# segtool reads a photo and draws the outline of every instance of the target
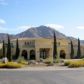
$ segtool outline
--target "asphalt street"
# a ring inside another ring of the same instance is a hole
[[[84,70],[64,70],[50,71],[11,71],[13,70],[9,71],[8,70],[6,71],[2,71],[4,70],[0,71],[0,84],[84,84]]]

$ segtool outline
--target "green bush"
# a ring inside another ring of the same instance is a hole
[[[18,63],[12,62],[7,62],[9,63],[4,64],[6,63],[0,63],[0,68],[12,68],[10,69],[15,68],[19,68],[23,67],[23,65]]]
[[[65,61],[64,64],[64,66],[68,66],[69,65],[71,61]]]
[[[84,60],[73,60],[71,61],[66,61],[64,64],[64,65],[70,67],[68,68],[73,68],[84,67]]]
[[[22,57],[18,59],[17,62],[21,64],[28,65],[28,61],[26,60]]]
[[[84,60],[84,58],[81,59]]]
[[[70,68],[76,68],[81,67],[81,64],[77,62],[72,62],[67,66]]]
[[[47,61],[44,63],[48,65],[46,66],[53,66],[53,63],[51,61]]]
[[[26,65],[28,65],[28,61],[23,60],[19,60],[18,63]]]
[[[81,56],[80,59],[83,59],[84,57],[84,56]]]
[[[0,68],[2,68],[6,65],[4,63],[0,63]]]
[[[44,62],[46,64],[48,65],[46,66],[53,66],[53,59],[50,55],[50,57],[45,59]]]

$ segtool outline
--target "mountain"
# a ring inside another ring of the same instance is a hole
[[[4,41],[2,40],[7,40],[7,35],[9,34],[5,33],[0,33],[0,42]],[[16,37],[14,35],[10,35],[11,40],[12,39]]]
[[[66,39],[70,41],[71,40],[75,43],[77,44],[77,39],[73,37],[69,37],[65,35],[50,27],[44,26],[43,25],[38,27],[33,27],[29,29],[28,29],[25,31],[15,35],[10,35],[10,37],[11,39],[16,38],[22,38],[26,37],[31,38],[41,38],[39,37],[46,38],[53,38],[53,32],[57,33],[56,34],[56,37],[60,39]],[[7,40],[7,34],[5,33],[0,33],[0,42],[2,42],[2,40]],[[81,44],[84,44],[84,41],[81,41]]]
[[[44,26],[41,26],[37,27],[33,27],[23,32],[16,35],[16,37],[20,38],[25,37],[33,37],[37,38],[41,37],[45,38],[49,38],[53,37],[53,32],[55,31],[57,38],[65,38],[67,37],[63,34],[59,32],[52,28]]]
[[[84,40],[81,40],[81,43],[84,44]]]
[[[70,39],[74,44],[78,44],[78,39],[73,37],[67,37],[69,41]],[[80,40],[81,45],[84,45],[84,40]]]

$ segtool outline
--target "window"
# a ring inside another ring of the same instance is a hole
[[[33,41],[28,41],[24,42],[24,46],[27,47],[34,47],[35,45],[35,41],[31,40]]]
[[[49,53],[49,49],[42,48],[41,50],[40,48],[40,58],[46,59],[48,57]]]

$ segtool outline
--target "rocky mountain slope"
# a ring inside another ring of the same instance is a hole
[[[56,36],[56,37],[60,39],[64,39],[71,40],[77,43],[77,39],[72,37],[68,37],[56,30],[52,28],[45,26],[41,25],[43,26],[35,27],[33,27],[29,29],[27,29],[27,30],[15,35],[10,35],[10,37],[11,39],[16,38],[22,38],[26,37],[33,38],[41,38],[39,37],[48,38],[52,38],[53,37],[53,33],[55,30]],[[3,33],[0,33],[0,42],[3,40],[7,40],[7,34]],[[84,41],[81,41],[82,44],[84,44]]]
[[[27,30],[16,35],[16,37],[20,37],[18,38],[23,37],[33,37],[37,38],[41,37],[45,38],[49,38],[53,37],[53,32],[55,31],[57,38],[65,38],[67,37],[63,34],[57,31],[52,28],[44,26],[40,26],[38,27],[33,27]]]

